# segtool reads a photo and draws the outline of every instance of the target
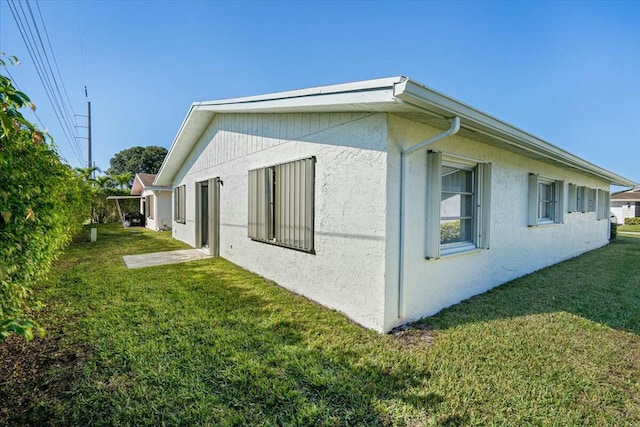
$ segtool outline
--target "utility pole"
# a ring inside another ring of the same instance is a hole
[[[75,114],[76,117],[87,117],[87,126],[83,126],[75,125],[76,128],[87,128],[87,137],[76,136],[76,139],[87,139],[88,145],[88,154],[87,167],[91,168],[95,166],[94,162],[92,160],[92,143],[91,120],[91,102],[87,100],[88,115],[81,115]],[[88,178],[95,178],[95,172],[92,172]],[[87,88],[85,85],[85,97],[88,98]]]
[[[89,168],[93,167],[92,156],[92,143],[91,120],[91,102],[89,101],[87,102],[88,106],[88,127],[87,125],[88,131],[88,166]],[[95,172],[91,172],[92,178],[95,178]],[[86,92],[86,86],[85,88],[85,94]]]

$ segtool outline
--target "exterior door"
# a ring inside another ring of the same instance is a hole
[[[197,183],[197,211],[198,213],[196,235],[196,247],[204,249],[211,255],[215,256],[219,256],[219,250],[220,244],[219,240],[220,220],[220,189],[222,182],[219,178],[213,178],[208,180]]]
[[[201,248],[209,248],[210,235],[209,230],[209,219],[210,215],[209,208],[209,186],[208,180],[204,182],[200,183],[200,226],[201,230],[200,235],[200,241],[199,243]]]

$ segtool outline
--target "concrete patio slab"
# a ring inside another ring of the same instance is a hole
[[[136,255],[123,256],[123,260],[128,268],[131,269],[170,264],[181,263],[196,260],[211,258],[211,256],[207,255],[201,251],[196,249],[190,249],[188,250],[181,250],[161,252],[151,253]]]

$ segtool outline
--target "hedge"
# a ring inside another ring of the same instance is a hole
[[[629,218],[625,218],[624,224],[627,225],[640,225],[640,217],[633,217]]]
[[[0,74],[0,342],[11,333],[17,333],[28,339],[33,337],[33,329],[41,330],[28,316],[28,309],[35,303],[30,297],[32,285],[48,273],[52,262],[77,231],[88,216],[87,186],[70,166],[63,164],[51,140],[24,119],[19,109],[28,106],[35,108],[27,96],[16,90],[10,79]],[[0,56],[0,65],[18,62],[14,57],[9,58]]]

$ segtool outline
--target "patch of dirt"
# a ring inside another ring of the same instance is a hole
[[[0,343],[0,395],[3,396],[0,406],[0,425],[49,425],[52,421],[53,411],[57,402],[65,399],[67,394],[72,390],[74,381],[79,377],[83,363],[89,353],[87,349],[75,345],[71,348],[64,345],[62,331],[49,326],[46,337],[38,337],[28,342],[20,337],[12,335]]]
[[[429,325],[421,323],[415,323],[413,324],[403,325],[394,329],[390,333],[390,335],[400,342],[408,349],[412,349],[424,347],[429,347],[433,345],[437,332]]]

